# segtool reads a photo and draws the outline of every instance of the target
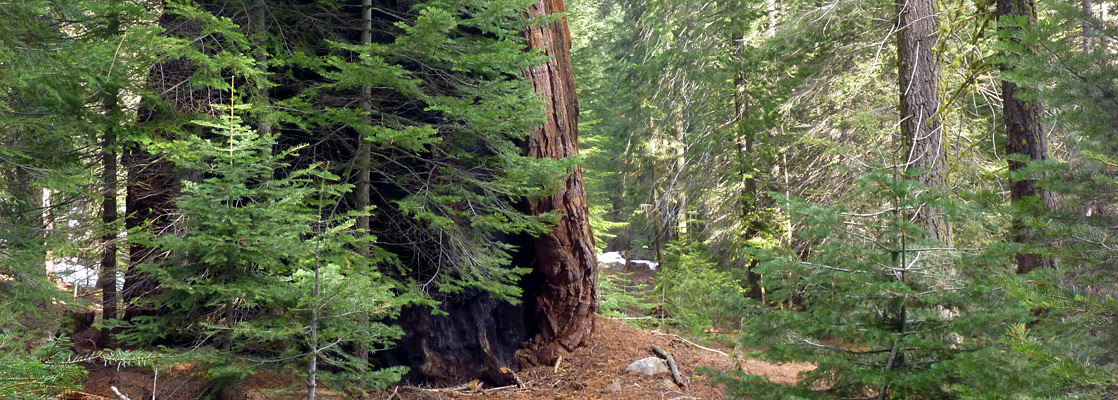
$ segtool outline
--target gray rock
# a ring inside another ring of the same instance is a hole
[[[649,357],[634,362],[629,366],[627,367],[626,371],[633,372],[638,372],[647,376],[652,376],[658,374],[671,372],[666,360],[656,357]]]
[[[615,379],[611,381],[611,382],[604,391],[606,393],[612,393],[620,391],[621,387],[619,381]]]
[[[661,380],[660,384],[662,389],[664,390],[671,391],[675,391],[679,389],[679,388],[673,380],[665,378]]]

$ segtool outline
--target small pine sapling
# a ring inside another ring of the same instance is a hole
[[[182,182],[184,195],[178,201],[183,233],[154,237],[139,231],[132,239],[166,251],[171,255],[159,264],[140,265],[142,272],[157,279],[161,289],[147,301],[162,308],[161,314],[137,317],[126,323],[122,339],[131,344],[170,343],[212,350],[201,357],[211,362],[210,378],[228,385],[255,372],[258,365],[305,359],[330,366],[331,378],[352,380],[374,387],[382,387],[400,378],[402,369],[365,370],[366,360],[357,360],[349,352],[360,343],[374,349],[383,347],[402,334],[399,328],[381,323],[411,301],[407,290],[379,274],[376,267],[392,260],[381,250],[366,258],[353,250],[360,246],[369,246],[372,238],[354,229],[357,212],[338,216],[331,211],[352,185],[336,183],[340,179],[317,164],[294,169],[289,161],[302,146],[278,147],[275,133],[261,132],[243,124],[238,114],[250,108],[246,105],[213,106],[224,113],[215,121],[195,121],[206,132],[159,146],[159,151],[181,168],[198,171],[202,179]],[[312,367],[309,371],[316,379],[320,371]]]

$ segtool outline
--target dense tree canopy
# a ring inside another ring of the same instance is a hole
[[[1118,28],[1113,1],[755,0],[25,0],[0,4],[0,398],[55,398],[80,389],[87,362],[160,367],[162,360],[190,360],[203,368],[215,394],[265,369],[295,371],[306,378],[309,399],[321,379],[360,390],[381,389],[402,379],[413,383],[523,385],[515,371],[534,364],[560,365],[563,356],[591,342],[595,313],[642,313],[630,319],[693,335],[728,332],[746,357],[814,364],[791,388],[736,371],[709,371],[731,396],[754,398],[1093,398],[1108,388],[1118,357],[1118,242]],[[658,261],[654,287],[634,290],[599,274],[595,250]]]

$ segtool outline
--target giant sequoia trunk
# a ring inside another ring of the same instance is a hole
[[[939,83],[940,64],[937,56],[938,32],[939,27],[934,0],[897,0],[897,35],[901,130],[905,164],[904,169],[916,169],[922,171],[918,179],[924,184],[934,188],[943,186],[946,181],[945,154],[942,141],[942,128],[938,113],[939,100],[937,92]],[[916,217],[928,232],[928,236],[950,243],[950,230],[940,208],[923,207]]]
[[[536,314],[539,324],[539,333],[518,352],[520,359],[529,363],[552,363],[560,356],[588,342],[594,327],[593,316],[598,304],[597,291],[597,265],[581,168],[576,166],[571,174],[561,180],[555,193],[548,197],[528,204],[533,215],[556,211],[562,218],[550,233],[535,239],[534,271],[543,277],[542,288],[527,288],[526,295],[536,295]],[[540,26],[530,26],[526,31],[529,47],[542,50],[551,57],[546,64],[529,69],[527,73],[534,89],[545,101],[546,122],[533,130],[526,145],[526,154],[535,157],[565,158],[577,154],[578,106],[570,54],[570,35],[567,22],[565,18]],[[529,10],[530,18],[566,12],[563,0],[541,0]]]
[[[1007,80],[1002,81],[1003,117],[1006,131],[1007,143],[1006,154],[1026,156],[1031,161],[1048,160],[1048,149],[1046,137],[1041,124],[1042,105],[1038,101],[1019,99],[1020,94],[1026,90]],[[1051,206],[1051,194],[1036,185],[1035,179],[1011,179],[1010,197],[1012,202],[1018,202],[1031,198],[1036,198],[1040,206],[1046,209]],[[997,14],[998,18],[1023,16],[1031,25],[1037,18],[1034,0],[997,0]],[[1049,263],[1042,255],[1028,253],[1016,255],[1017,272],[1025,273]],[[1017,243],[1027,244],[1034,240],[1035,234],[1029,227],[1024,226],[1020,218],[1014,218],[1012,238]],[[1016,171],[1026,166],[1027,162],[1008,160],[1009,171]],[[1012,70],[1012,66],[1002,65],[1003,70]]]
[[[585,343],[590,338],[597,301],[597,272],[581,170],[577,168],[560,181],[549,197],[522,204],[526,212],[537,214],[554,212],[562,218],[549,234],[536,238],[523,235],[503,239],[519,247],[513,265],[531,266],[534,271],[520,282],[524,301],[513,305],[475,287],[438,298],[443,314],[435,315],[427,306],[417,306],[404,311],[396,323],[407,331],[394,349],[373,354],[375,366],[401,364],[411,367],[409,380],[448,385],[477,378],[505,385],[513,378],[508,372],[518,359],[525,363],[551,363],[559,356]],[[552,58],[547,64],[524,71],[534,89],[545,102],[546,122],[532,132],[524,144],[524,154],[535,157],[564,158],[577,154],[577,105],[569,50],[570,40],[565,20],[527,27],[526,38],[530,47],[541,49]],[[148,226],[157,233],[173,228],[174,199],[181,189],[181,174],[169,163],[137,149],[128,149],[128,227]],[[390,37],[377,37],[411,9],[415,2],[354,1],[365,6],[348,8],[353,12],[336,21],[352,21],[360,9],[361,25],[340,24],[338,32],[307,31],[308,42],[339,39],[364,42],[394,39]],[[215,102],[182,82],[190,77],[193,65],[177,59],[160,65],[152,77],[157,92],[167,93],[168,116],[152,110],[141,118],[154,130],[164,123],[174,126],[176,114],[190,114],[189,105]],[[367,169],[350,176],[358,191],[352,203],[378,207],[380,219],[361,221],[361,226],[389,238],[393,225],[380,224],[396,216],[394,201],[406,195],[409,188],[378,175],[370,178]],[[350,98],[318,99],[326,104],[330,99],[352,101],[363,110],[384,112],[400,105],[395,95],[373,93],[361,88],[352,92],[328,94]],[[271,93],[276,102],[297,93],[299,86],[323,78],[296,68],[291,74],[274,74],[280,82]],[[306,14],[308,3],[255,2],[274,6],[268,14],[278,24],[297,26],[299,21],[284,19]],[[402,241],[380,243],[417,269],[426,268],[417,253],[426,249]],[[357,159],[358,171],[370,165],[368,143],[356,142],[353,151],[322,149],[321,156]],[[137,274],[129,274],[125,295],[135,300],[156,289],[153,281]],[[217,0],[198,3],[241,24],[245,14]],[[562,1],[542,1],[531,8],[528,18],[563,12]],[[156,249],[132,246],[132,263],[156,260],[163,256]],[[180,27],[172,16],[159,22],[175,35],[197,27],[188,23]],[[410,110],[409,117],[420,121],[440,118],[438,114]],[[407,159],[393,164],[433,173],[425,164],[407,165]],[[132,307],[129,316],[160,311]],[[298,135],[295,129],[287,129],[283,135]],[[398,154],[383,150],[382,158]],[[272,129],[285,129],[282,123]]]
[[[407,365],[412,368],[407,380],[439,384],[453,384],[478,378],[500,385],[513,383],[509,370],[517,361],[522,365],[552,363],[560,356],[586,343],[593,328],[593,316],[597,306],[597,271],[581,169],[576,167],[572,174],[562,179],[552,195],[523,205],[530,214],[556,212],[561,218],[548,234],[535,238],[520,234],[507,240],[519,247],[513,265],[532,267],[533,271],[519,283],[523,291],[522,303],[513,305],[479,289],[470,289],[455,297],[440,298],[442,315],[433,315],[427,307],[414,307],[404,311],[397,323],[408,331],[394,349],[377,354],[375,362]],[[528,44],[550,56],[549,63],[524,71],[534,90],[544,101],[546,121],[531,132],[524,145],[525,154],[534,157],[563,158],[577,154],[577,104],[569,51],[570,39],[566,22],[562,20],[539,26],[530,26],[526,33]],[[530,9],[529,18],[564,12],[562,0],[542,0]]]

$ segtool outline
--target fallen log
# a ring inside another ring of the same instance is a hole
[[[673,379],[680,388],[685,388],[686,384],[682,376],[679,371],[677,364],[672,355],[655,345],[652,345],[653,352],[666,360],[671,371]]]

